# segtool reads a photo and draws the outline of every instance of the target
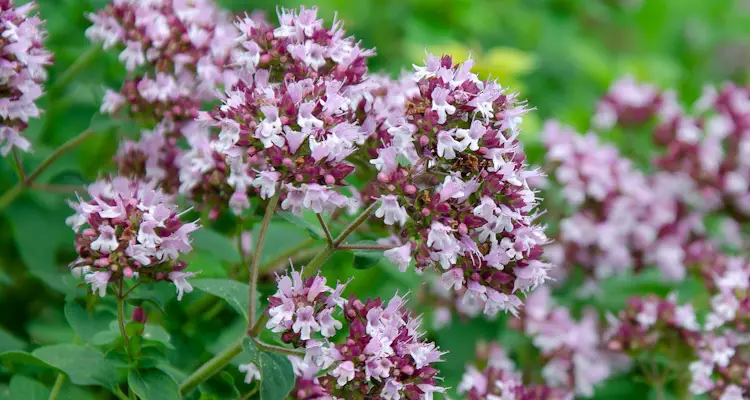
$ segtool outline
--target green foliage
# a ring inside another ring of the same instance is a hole
[[[261,375],[260,390],[260,396],[261,400],[271,400],[284,399],[294,386],[294,376],[291,363],[285,356],[275,353],[267,352],[259,349],[251,339],[245,338],[243,342],[243,350],[249,361],[255,364],[258,368]]]

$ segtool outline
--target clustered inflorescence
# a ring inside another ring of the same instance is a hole
[[[42,83],[46,80],[47,74],[44,68],[52,62],[52,55],[42,46],[46,36],[42,21],[38,16],[30,15],[36,6],[34,1],[17,7],[12,0],[0,0],[0,91],[1,95],[0,100],[0,154],[5,156],[14,148],[27,152],[31,150],[31,143],[22,134],[28,125],[29,119],[39,117],[40,111],[35,102],[43,93]]]
[[[192,291],[192,286],[185,280],[195,274],[183,271],[187,265],[183,262],[176,261],[180,254],[192,250],[189,234],[199,228],[197,224],[181,222],[175,208],[164,194],[144,183],[117,176],[110,180],[100,180],[88,187],[89,199],[70,202],[76,213],[67,220],[76,233],[76,250],[79,256],[71,265],[73,274],[83,278],[99,296],[104,296],[110,283],[119,284],[120,296],[124,279],[146,282],[165,280],[173,282],[177,289],[178,299],[182,298],[183,293]]]
[[[479,304],[489,316],[501,310],[515,312],[522,303],[516,293],[531,291],[545,281],[550,265],[540,260],[543,245],[547,243],[543,228],[534,223],[537,197],[526,181],[540,173],[525,166],[525,156],[517,139],[521,117],[528,109],[496,82],[482,81],[471,71],[473,60],[455,65],[449,56],[439,58],[429,55],[425,66],[416,67],[415,73],[387,86],[382,98],[370,97],[364,109],[375,109],[375,121],[381,120],[367,150],[378,173],[375,181],[363,190],[363,200],[373,199],[381,202],[374,214],[399,231],[391,240],[397,246],[386,252],[386,256],[403,270],[414,260],[417,270],[433,269],[440,272],[444,287],[453,289],[466,303]]]

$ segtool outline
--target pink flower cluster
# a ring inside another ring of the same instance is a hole
[[[573,395],[564,391],[541,385],[524,385],[521,374],[515,370],[514,362],[509,359],[502,348],[496,343],[480,343],[477,349],[477,358],[474,363],[468,365],[457,389],[458,393],[469,400],[573,400]]]
[[[73,275],[84,278],[98,296],[105,296],[109,283],[118,282],[124,279],[136,279],[142,282],[169,280],[177,287],[178,299],[182,298],[184,292],[191,292],[193,287],[185,280],[195,274],[184,271],[186,264],[177,260],[180,254],[192,250],[189,234],[199,228],[198,224],[181,222],[175,208],[161,192],[141,182],[120,177],[109,180],[100,180],[89,186],[88,191],[90,198],[70,205],[77,212],[66,221],[76,233],[75,245],[78,257],[71,265]]]
[[[160,122],[151,130],[143,130],[137,142],[127,138],[122,141],[115,159],[118,165],[118,170],[121,175],[136,179],[141,178],[146,178],[155,183],[166,193],[172,194],[176,193],[180,184],[179,177],[180,171],[179,162],[182,157],[182,151],[177,145],[177,135],[174,134],[176,127],[173,121],[166,119]],[[200,129],[199,123],[191,121],[183,124],[181,133],[191,132],[195,129]]]
[[[654,135],[655,142],[664,147],[663,152],[655,161],[656,166],[665,170],[688,175],[695,183],[697,193],[706,209],[723,211],[739,221],[747,221],[750,216],[750,146],[750,87],[738,87],[728,83],[718,91],[712,87],[707,87],[702,96],[693,107],[693,113],[677,112],[662,120]]]
[[[344,180],[355,168],[346,160],[372,132],[357,122],[349,94],[352,85],[361,81],[365,72],[365,58],[375,53],[371,50],[362,50],[352,38],[346,38],[339,22],[330,29],[324,28],[322,20],[317,19],[316,9],[301,8],[299,12],[282,9],[279,15],[280,26],[275,29],[267,23],[249,18],[240,19],[236,24],[241,33],[237,39],[242,45],[235,55],[234,64],[240,80],[227,90],[221,106],[210,112],[201,114],[199,120],[220,130],[217,137],[195,137],[189,140],[191,148],[181,163],[190,166],[200,166],[184,174],[183,189],[191,196],[206,197],[206,192],[222,191],[207,197],[223,198],[237,214],[249,206],[249,195],[256,193],[265,200],[280,191],[281,208],[299,214],[305,209],[319,213],[350,205],[352,201],[333,189],[345,185]],[[217,169],[229,188],[202,185]]]
[[[88,15],[93,24],[86,32],[88,39],[102,43],[105,49],[117,46],[122,48],[119,58],[129,72],[143,71],[125,82],[119,93],[109,91],[105,97],[102,112],[112,113],[127,104],[130,112],[148,117],[167,118],[177,120],[194,118],[197,114],[202,101],[215,99],[215,88],[231,85],[236,79],[234,73],[226,67],[231,59],[237,33],[225,12],[221,11],[212,0],[156,0],[148,1],[114,0],[102,10]]]
[[[342,328],[342,323],[333,317],[333,313],[342,308],[346,300],[340,298],[346,284],[338,284],[335,289],[326,285],[326,279],[318,274],[303,280],[301,271],[292,271],[290,275],[277,277],[278,290],[274,295],[269,297],[268,313],[270,318],[265,327],[275,332],[282,333],[281,340],[286,343],[292,343],[297,347],[305,347],[305,343],[313,338],[313,334],[320,333],[323,338],[329,338],[335,335],[337,330]]]
[[[580,322],[574,319],[567,308],[553,305],[549,286],[544,286],[533,293],[527,298],[523,315],[521,319],[510,322],[531,338],[534,346],[539,349],[544,365],[542,374],[547,386],[564,390],[572,394],[588,397],[593,395],[595,387],[619,369],[620,361],[604,348],[600,335],[599,316],[592,310],[586,310]]]
[[[609,327],[606,335],[609,341],[609,349],[630,354],[648,350],[661,349],[668,347],[687,346],[691,348],[697,343],[701,336],[700,330],[692,304],[678,305],[674,296],[664,299],[652,295],[645,297],[634,297],[629,300],[625,309],[620,311],[617,317],[609,316]]]
[[[21,133],[26,129],[29,118],[39,117],[40,112],[35,102],[43,93],[42,83],[46,80],[47,74],[44,68],[52,62],[52,55],[42,47],[46,35],[41,18],[29,15],[37,5],[33,1],[19,7],[15,6],[13,0],[0,0],[0,91],[2,95],[0,99],[0,154],[5,156],[14,148],[24,151],[31,151],[31,144]]]
[[[698,395],[708,394],[712,399],[727,400],[737,400],[746,399],[750,392],[750,340],[745,332],[740,333],[732,331],[727,331],[721,334],[706,334],[697,345],[698,360],[690,363],[689,368],[692,377],[690,388],[691,393]]]
[[[626,76],[613,83],[609,90],[598,103],[592,123],[595,128],[601,130],[608,130],[616,126],[639,126],[648,122],[656,115],[667,117],[676,113],[679,109],[676,100],[676,93],[669,91],[664,92],[652,85],[638,82],[631,76]]]
[[[292,359],[298,379],[292,395],[300,399],[349,398],[353,396],[388,399],[411,398],[430,398],[432,393],[445,391],[437,383],[435,376],[438,371],[430,365],[441,360],[442,353],[432,343],[421,339],[420,318],[413,318],[405,311],[403,298],[395,296],[386,305],[379,299],[362,302],[352,297],[348,302],[339,297],[345,286],[340,283],[335,290],[327,286],[324,278],[318,275],[303,280],[300,272],[292,271],[290,276],[278,277],[278,292],[269,298],[269,304],[267,328],[282,333],[282,341],[307,350],[304,359],[296,358]],[[327,341],[343,328],[349,334],[339,345]],[[344,323],[336,319],[333,312],[343,308]],[[312,337],[319,332],[320,337]]]
[[[495,82],[482,81],[471,71],[473,60],[456,65],[448,55],[441,59],[429,55],[425,66],[417,67],[411,82],[402,79],[364,96],[360,108],[372,110],[374,116],[364,122],[375,123],[377,131],[368,143],[367,150],[378,173],[372,184],[363,190],[363,199],[380,201],[374,215],[395,230],[398,246],[386,252],[386,256],[403,270],[414,260],[417,270],[431,269],[440,272],[445,287],[461,291],[465,302],[483,302],[485,314],[494,315],[501,310],[515,312],[522,302],[515,293],[531,291],[544,282],[551,266],[540,260],[543,245],[547,243],[543,227],[534,224],[537,197],[526,181],[540,174],[524,165],[525,156],[517,139],[522,115],[527,112],[526,106]]]
[[[691,261],[691,249],[703,236],[702,215],[688,207],[687,200],[693,182],[685,176],[660,173],[649,176],[643,174],[628,160],[621,156],[615,147],[600,142],[594,134],[579,135],[570,128],[553,121],[545,124],[543,138],[547,150],[546,163],[554,182],[547,185],[548,196],[561,196],[573,210],[559,220],[559,238],[545,250],[551,261],[568,269],[579,264],[597,280],[628,271],[636,271],[655,264],[666,278],[682,280]]]

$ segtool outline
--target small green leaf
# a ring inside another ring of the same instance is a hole
[[[368,269],[378,264],[383,258],[383,251],[361,250],[353,250],[354,257],[352,266],[356,269]]]
[[[403,154],[399,154],[398,156],[397,154],[396,160],[399,166],[406,167],[410,166],[412,164],[411,163]]]
[[[58,345],[47,346],[36,349],[32,353],[33,356],[54,367],[66,373],[72,382],[78,385],[98,385],[107,388],[113,388],[117,383],[117,369],[99,352],[93,348],[71,344],[60,344]]]
[[[174,347],[171,343],[169,334],[162,326],[153,324],[147,324],[143,332],[142,337],[147,340],[154,341],[164,344],[168,349],[174,349]]]
[[[213,230],[204,227],[192,233],[193,242],[192,243],[195,248],[207,251],[214,255],[218,259],[232,263],[238,263],[241,261],[239,252],[232,240]]]
[[[248,314],[249,306],[249,288],[247,284],[241,283],[233,280],[225,279],[195,279],[190,282],[195,288],[219,297],[228,302],[228,304],[247,320],[249,318]]]
[[[109,329],[110,324],[115,317],[113,313],[100,310],[89,313],[80,305],[74,301],[70,301],[65,304],[64,312],[68,322],[78,336],[86,342],[91,342],[96,335],[101,332]]]
[[[10,381],[10,394],[12,399],[25,400],[45,400],[49,398],[50,390],[41,383],[37,381],[22,375],[14,375]]]
[[[179,387],[177,383],[166,373],[158,369],[147,369],[143,370],[130,370],[128,376],[128,385],[139,398],[143,400],[167,400],[180,398]]]
[[[164,313],[166,313],[165,306],[166,304],[176,298],[174,286],[170,283],[166,282],[157,282],[136,288],[128,297],[128,303],[136,305],[140,305],[144,302],[147,302],[155,306]]]
[[[290,212],[282,211],[276,213],[277,215],[282,218],[289,222],[296,227],[301,228],[306,230],[310,237],[317,239],[323,239],[325,235],[320,226],[313,224],[302,218]]]
[[[259,350],[253,341],[249,338],[245,338],[243,342],[244,353],[249,355],[251,361],[257,366],[260,371],[261,376],[260,389],[260,396],[261,400],[276,400],[285,399],[294,386],[295,378],[291,363],[287,357],[275,353],[271,353]]]

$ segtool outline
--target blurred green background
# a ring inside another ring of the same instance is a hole
[[[395,75],[421,61],[426,51],[453,54],[457,59],[472,55],[482,76],[497,78],[502,85],[518,90],[537,111],[526,117],[523,139],[533,146],[542,120],[554,117],[583,129],[587,126],[596,100],[618,76],[629,74],[662,87],[675,87],[686,102],[696,98],[704,84],[731,80],[746,84],[750,78],[750,0],[733,0],[326,0],[310,1],[222,0],[222,4],[236,13],[262,8],[273,21],[276,6],[318,5],[321,17],[330,22],[335,14],[345,22],[345,28],[367,47],[376,47],[378,55],[372,60],[371,71]],[[65,294],[82,293],[65,267],[74,257],[73,234],[63,221],[70,213],[62,195],[29,191],[0,213],[0,351],[71,340],[73,334],[62,312]],[[31,170],[57,146],[93,124],[99,132],[76,151],[68,153],[39,179],[40,183],[78,184],[92,181],[102,171],[113,168],[111,159],[122,133],[115,125],[99,123],[96,117],[104,87],[118,88],[125,74],[114,52],[103,53],[67,86],[42,98],[41,106],[46,110],[42,119],[33,121],[27,133],[36,151],[22,156],[26,170]],[[89,48],[83,32],[89,24],[84,15],[105,5],[105,0],[38,0],[40,11],[49,31],[48,48],[56,55],[49,82],[55,82],[80,54]],[[499,325],[479,321],[469,325],[458,324],[438,335],[439,343],[453,351],[444,370],[448,383],[454,386],[463,369],[463,362],[472,356],[475,337],[496,338]],[[392,274],[392,268],[375,268],[360,273],[351,290],[362,296],[377,295],[391,296],[396,288],[404,291],[420,279],[411,275]],[[9,158],[0,160],[0,193],[17,183]],[[208,276],[221,275],[220,267],[211,261],[211,252],[198,252],[194,261],[206,265]],[[304,239],[304,235],[293,240],[280,227],[279,234],[289,246]],[[612,388],[603,398],[633,395]],[[9,377],[0,369],[3,382]]]

